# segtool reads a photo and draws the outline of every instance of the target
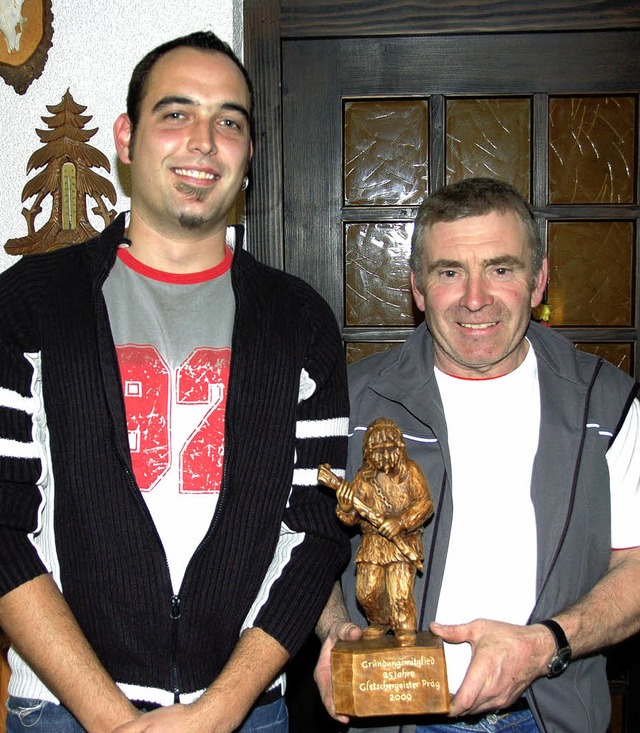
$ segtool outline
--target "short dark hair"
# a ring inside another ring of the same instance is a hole
[[[211,31],[199,31],[173,39],[158,46],[145,55],[134,68],[128,88],[127,101],[127,114],[130,120],[133,135],[139,119],[142,100],[146,91],[148,78],[151,71],[156,62],[163,56],[176,48],[185,47],[193,48],[205,51],[222,53],[232,60],[241,72],[248,87],[250,98],[249,122],[251,132],[253,128],[252,124],[254,101],[253,86],[250,78],[245,68],[229,45]]]
[[[530,206],[513,186],[501,180],[485,177],[468,178],[441,188],[423,202],[417,213],[411,245],[410,267],[416,277],[417,283],[421,287],[423,274],[423,251],[427,230],[437,222],[450,222],[473,216],[481,216],[494,212],[502,214],[511,212],[517,215],[523,224],[527,241],[531,249],[533,274],[537,274],[542,266],[545,255],[544,243],[541,239]]]

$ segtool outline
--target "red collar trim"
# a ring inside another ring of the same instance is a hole
[[[225,248],[225,255],[221,263],[212,268],[203,271],[191,273],[174,273],[162,271],[148,266],[136,259],[129,251],[127,247],[120,247],[117,252],[117,256],[123,264],[137,273],[154,280],[167,283],[183,285],[196,284],[215,279],[228,272],[231,266],[232,258],[232,250],[228,247]]]

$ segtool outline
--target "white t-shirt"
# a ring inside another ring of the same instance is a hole
[[[540,397],[536,358],[530,343],[527,357],[516,370],[499,378],[474,380],[456,378],[435,369],[447,423],[452,470],[453,521],[436,621],[448,624],[469,622],[477,618],[487,618],[517,624],[526,624],[535,603],[537,548],[535,512],[531,499],[531,473],[538,446],[540,425]],[[622,548],[640,546],[640,495],[639,406],[636,399],[607,457],[611,479],[612,547]],[[455,693],[463,679],[471,658],[471,646],[465,643],[457,645],[445,644],[450,692]]]
[[[539,441],[540,403],[536,360],[531,347],[524,361],[516,370],[502,377],[482,380],[458,379],[436,369],[436,376],[444,407],[452,466],[453,519],[445,569],[436,620],[445,623],[463,623],[478,618],[488,618],[522,624],[527,621],[535,600],[537,552],[535,513],[531,498],[531,473]],[[446,654],[450,691],[455,692],[459,686],[471,658],[471,649],[469,644],[447,645]]]

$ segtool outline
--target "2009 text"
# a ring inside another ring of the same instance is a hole
[[[411,693],[392,693],[388,696],[390,701],[411,701],[412,697]]]

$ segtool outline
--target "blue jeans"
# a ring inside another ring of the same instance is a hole
[[[6,724],[6,733],[66,733],[85,733],[83,728],[68,710],[64,706],[45,701],[22,698],[10,697],[7,703],[8,714]],[[284,699],[281,698],[272,703],[255,708],[244,722],[237,733],[288,733],[288,713]]]
[[[416,733],[461,733],[473,731],[488,733],[539,733],[539,729],[530,711],[524,710],[501,715],[497,714],[489,714],[474,723],[455,722],[431,725],[420,725],[416,727]]]
[[[22,698],[10,696],[7,703],[6,733],[25,733],[25,731],[32,731],[40,733],[83,733],[83,729],[75,718],[64,706],[36,699]]]
[[[274,702],[254,708],[237,733],[288,733],[289,728],[288,719],[288,713],[284,698],[280,698]]]

